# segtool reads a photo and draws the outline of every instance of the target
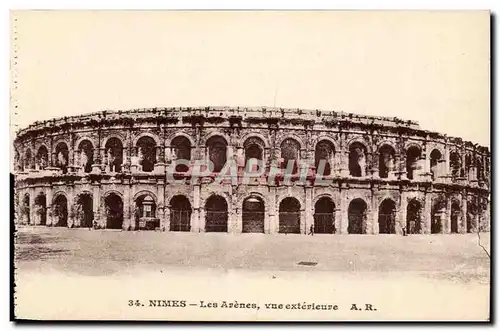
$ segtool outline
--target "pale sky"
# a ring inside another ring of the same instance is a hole
[[[17,39],[13,49],[18,51],[18,63],[13,67],[18,76],[16,89],[12,91],[12,107],[18,104],[18,113],[10,121],[24,128],[33,121],[111,109],[183,106],[273,106],[276,94],[276,107],[334,110],[368,115],[397,117],[419,121],[421,128],[463,138],[485,146],[490,146],[489,30],[490,18],[488,12],[257,12],[164,12],[18,12],[13,14]]]

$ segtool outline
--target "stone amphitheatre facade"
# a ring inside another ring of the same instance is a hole
[[[417,123],[396,118],[373,117],[330,111],[271,108],[237,108],[223,107],[142,109],[127,111],[105,111],[79,116],[59,118],[36,123],[18,132],[14,144],[16,220],[18,224],[106,229],[247,233],[301,233],[356,234],[394,233],[399,234],[463,233],[490,230],[490,154],[487,148],[443,134],[421,129]],[[218,181],[215,177],[230,162],[236,165],[238,173],[245,172],[246,160],[262,159],[266,172],[246,182]],[[212,173],[193,179],[192,166],[171,164],[179,160],[211,160],[214,166]],[[291,174],[270,180],[270,167],[285,168],[292,161]],[[168,181],[168,169],[175,169],[175,181]],[[328,185],[317,185],[320,178],[327,181]]]

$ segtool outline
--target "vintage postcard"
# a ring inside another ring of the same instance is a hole
[[[11,11],[11,171],[14,181],[14,227],[15,319],[25,320],[300,321],[490,321],[490,237],[491,148],[490,143],[490,12],[484,11],[42,11]]]

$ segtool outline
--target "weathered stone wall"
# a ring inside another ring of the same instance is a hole
[[[139,110],[128,112],[104,112],[37,123],[19,132],[14,144],[15,152],[16,185],[18,222],[36,224],[42,222],[34,200],[41,194],[45,195],[47,216],[45,225],[55,225],[52,213],[55,199],[61,194],[68,202],[68,227],[80,226],[71,211],[78,196],[83,193],[92,195],[94,223],[104,229],[107,225],[105,199],[112,193],[123,201],[123,229],[135,229],[134,215],[138,197],[147,196],[153,198],[160,229],[169,231],[171,199],[180,194],[188,199],[192,209],[190,232],[205,232],[206,202],[213,194],[223,197],[228,205],[228,232],[242,232],[243,201],[250,196],[260,197],[264,205],[264,233],[279,233],[280,202],[289,196],[300,203],[300,233],[307,233],[315,221],[315,205],[321,197],[328,197],[334,206],[335,233],[347,233],[350,216],[349,205],[354,199],[362,199],[366,205],[364,225],[367,233],[378,233],[380,208],[383,201],[388,199],[394,202],[395,232],[400,233],[407,230],[408,206],[412,200],[418,201],[422,217],[420,233],[432,233],[433,205],[444,200],[438,215],[442,233],[489,230],[490,153],[488,149],[460,139],[420,129],[416,123],[402,120],[323,111],[253,108],[246,109],[218,108],[176,108]],[[333,147],[331,159],[331,184],[326,187],[317,186],[309,177],[306,183],[275,184],[263,179],[257,179],[247,184],[214,183],[208,177],[195,184],[171,184],[166,179],[166,170],[175,158],[175,149],[171,142],[177,137],[185,137],[190,143],[191,161],[208,158],[208,141],[216,136],[227,145],[227,160],[242,161],[249,143],[260,147],[265,165],[282,162],[283,142],[292,140],[298,145],[297,158],[300,165],[314,166],[318,143],[328,141]],[[133,159],[139,156],[138,141],[144,137],[149,137],[155,142],[155,162],[153,172],[143,172],[134,165]],[[111,173],[106,163],[109,157],[106,145],[114,137],[123,145],[122,168],[118,173]],[[85,141],[91,142],[93,157],[92,172],[86,173],[81,165],[81,145]],[[362,148],[361,176],[355,177],[350,174],[350,156],[354,145]],[[380,157],[384,150],[391,150],[391,167],[387,178],[379,178]],[[60,148],[68,150],[66,170],[60,169]],[[46,162],[41,160],[40,154],[45,147],[49,154]],[[452,167],[457,165],[457,154],[459,162],[459,174],[452,175]],[[450,165],[450,156],[453,152],[455,165]],[[439,155],[439,159],[431,160],[431,155]]]

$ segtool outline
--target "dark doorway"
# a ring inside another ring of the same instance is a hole
[[[330,198],[326,197],[322,197],[317,201],[315,205],[314,222],[314,233],[324,233],[328,234],[335,233],[335,206],[333,202]]]
[[[261,198],[257,196],[250,196],[244,200],[243,204],[242,223],[243,228],[242,229],[242,233],[264,233],[265,206]]]
[[[37,216],[39,219],[39,224],[42,225],[46,225],[47,211],[46,201],[46,197],[45,194],[41,193],[35,199],[35,206],[37,214]]]
[[[226,200],[222,196],[212,195],[207,201],[205,205],[206,217],[205,232],[228,232],[228,208]]]
[[[407,209],[407,213],[406,228],[407,234],[420,234],[421,232],[421,206],[420,202],[415,199],[412,199],[408,204]]]
[[[442,233],[442,222],[444,219],[446,215],[446,202],[442,200],[438,200],[433,204],[431,218],[431,233],[434,234]]]
[[[191,206],[189,201],[186,197],[181,195],[177,195],[172,198],[170,202],[170,231],[190,232],[191,228],[191,215],[192,211]]]
[[[68,204],[67,199],[64,195],[60,194],[55,198],[54,203],[53,210],[53,214],[55,222],[55,226],[60,227],[67,227],[68,225],[67,220],[68,222]]]
[[[83,193],[78,195],[76,203],[76,217],[78,218],[80,227],[85,227],[89,228],[93,226],[94,215],[93,210],[93,199],[91,193]]]
[[[123,225],[123,202],[121,198],[117,195],[111,192],[105,199],[106,224],[106,228],[113,229],[122,229]]]
[[[358,198],[351,201],[348,208],[348,234],[366,234],[366,223],[367,205],[364,200]]]
[[[281,201],[279,208],[279,233],[300,233],[300,204],[298,200],[291,197],[287,197]]]
[[[380,204],[379,209],[378,221],[379,225],[379,233],[384,234],[395,234],[395,226],[396,210],[396,206],[394,201],[390,199],[386,199]]]

